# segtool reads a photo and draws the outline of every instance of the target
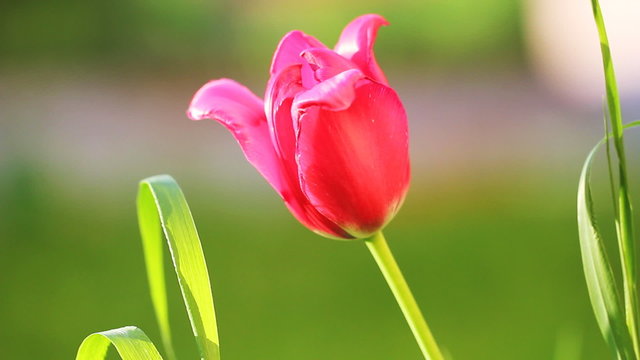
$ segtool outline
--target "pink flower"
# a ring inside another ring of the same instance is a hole
[[[410,176],[408,149],[408,128],[405,110],[396,92],[390,87],[373,54],[373,45],[379,27],[388,24],[382,16],[370,14],[358,17],[344,29],[335,48],[330,49],[313,37],[296,30],[284,35],[274,54],[264,101],[240,84],[230,79],[213,80],[204,85],[194,96],[187,113],[192,120],[211,119],[218,121],[231,131],[248,159],[280,195],[293,215],[308,228],[327,237],[347,239],[368,237],[386,225],[397,212],[407,192]]]

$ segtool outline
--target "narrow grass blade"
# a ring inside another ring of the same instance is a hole
[[[616,196],[617,192],[616,179],[613,167],[614,161],[611,152],[610,140],[610,136],[605,136],[605,141],[604,145],[606,149],[607,168],[608,172],[610,189],[610,194],[614,212],[615,219],[618,219],[620,215],[619,212],[617,197]],[[610,129],[609,118],[605,110],[603,119],[604,121],[605,134],[610,134]],[[603,109],[606,109],[606,104],[607,103],[603,104]],[[616,231],[620,228],[616,227]]]
[[[80,346],[75,360],[102,360],[106,357],[109,346],[113,345],[123,360],[162,360],[162,358],[153,344],[142,330],[133,326],[129,326],[92,334],[85,338]]]
[[[590,172],[594,155],[606,139],[597,144],[589,154],[583,167],[579,182],[577,206],[580,244],[584,271],[590,298],[596,318],[602,333],[607,343],[618,359],[636,359],[633,342],[625,320],[625,315],[622,309],[622,300],[618,292],[610,263],[607,256],[600,232],[596,224],[590,186]],[[634,122],[625,127],[632,127],[640,125],[640,122]]]
[[[606,96],[607,109],[609,113],[609,118],[611,122],[614,141],[615,146],[618,148],[621,144],[619,141],[623,138],[623,126],[620,101],[615,73],[606,29],[600,5],[598,0],[591,0],[592,7],[594,18],[598,32],[599,37],[605,78]]]
[[[618,178],[616,226],[622,270],[624,294],[624,309],[626,321],[635,350],[636,356],[640,356],[640,346],[638,342],[638,320],[637,271],[633,217],[631,202],[629,192],[626,158],[624,143],[624,134],[622,116],[619,93],[607,34],[600,5],[598,0],[591,0],[594,18],[599,36],[605,78],[607,107],[613,138],[613,144],[616,151],[618,163]]]
[[[174,179],[166,174],[145,179],[140,184],[137,203],[139,223],[144,249],[152,300],[167,352],[172,352],[170,329],[169,325],[162,252],[162,238],[161,227],[167,241],[175,270],[201,358],[205,360],[219,360],[219,342],[213,300],[208,272],[200,241],[192,216],[182,191]]]

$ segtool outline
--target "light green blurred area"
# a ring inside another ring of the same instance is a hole
[[[455,359],[568,359],[566,354],[580,353],[576,359],[603,359],[608,355],[590,310],[580,262],[575,215],[575,197],[578,173],[589,147],[599,137],[600,115],[561,106],[530,81],[523,47],[521,3],[513,0],[349,1],[329,0],[311,4],[298,1],[124,1],[29,1],[0,2],[0,322],[0,359],[71,359],[83,338],[93,332],[128,325],[140,326],[158,346],[160,342],[148,293],[134,206],[138,180],[159,173],[170,173],[181,183],[199,229],[212,278],[223,359],[420,359],[420,353],[381,275],[362,243],[324,240],[297,224],[273,191],[246,162],[225,129],[209,122],[190,123],[183,114],[192,92],[211,77],[239,78],[259,93],[263,90],[270,58],[279,38],[290,29],[301,29],[332,46],[344,25],[358,14],[374,12],[384,15],[392,25],[380,31],[375,53],[403,99],[410,115],[414,180],[406,204],[385,234],[441,346]],[[175,281],[169,278],[178,353],[181,359],[196,359],[196,349]]]
[[[475,65],[483,62],[494,63],[497,58],[502,62],[516,61],[520,55],[520,29],[519,2],[514,0],[400,1],[343,1],[331,0],[313,4],[301,1],[219,1],[191,0],[183,2],[168,0],[117,0],[106,2],[91,2],[75,0],[61,0],[54,3],[45,1],[6,2],[0,6],[0,20],[3,30],[0,34],[0,62],[12,65],[30,63],[58,66],[120,62],[138,69],[175,67],[182,71],[194,64],[208,64],[212,68],[222,65],[240,66],[246,71],[262,73],[264,66],[256,66],[268,62],[275,43],[284,33],[293,29],[302,29],[332,46],[344,24],[362,13],[371,12],[383,14],[393,25],[393,31],[383,31],[378,49],[381,59],[391,63],[431,66],[458,64]]]

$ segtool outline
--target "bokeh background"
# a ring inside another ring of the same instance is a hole
[[[591,313],[581,269],[575,218],[575,195],[579,170],[589,148],[602,135],[602,83],[597,38],[588,0],[321,1],[114,0],[110,1],[32,0],[0,2],[0,359],[71,359],[82,339],[91,332],[135,324],[160,343],[148,294],[134,207],[138,180],[159,173],[171,173],[183,187],[199,228],[212,277],[224,359],[420,359],[419,351],[384,281],[362,243],[324,240],[295,222],[276,195],[245,160],[231,136],[215,122],[191,122],[183,115],[193,92],[208,79],[227,76],[243,82],[260,95],[264,91],[271,55],[282,34],[299,28],[332,46],[344,25],[357,15],[372,12],[383,14],[393,25],[380,31],[376,48],[378,60],[404,101],[410,117],[414,179],[406,205],[385,232],[440,344],[454,359],[604,359],[608,354]],[[640,3],[633,0],[603,0],[628,120],[640,116],[640,45],[637,25]],[[182,359],[196,358],[195,346],[175,281],[168,277],[178,351]]]

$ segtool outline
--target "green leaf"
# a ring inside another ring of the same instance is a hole
[[[600,5],[598,0],[591,0],[592,7],[594,18],[598,32],[600,43],[605,79],[607,106],[612,127],[614,142],[617,149],[620,150],[621,142],[620,142],[623,137],[623,127],[620,102],[615,73],[609,43],[608,38]]]
[[[606,29],[600,5],[598,0],[591,0],[592,9],[599,36],[605,81],[606,101],[609,119],[611,123],[613,142],[618,162],[618,179],[619,185],[614,198],[616,209],[616,229],[618,240],[618,247],[622,269],[622,281],[624,292],[624,310],[626,322],[633,345],[636,358],[640,356],[640,345],[638,341],[639,302],[637,292],[637,271],[633,215],[629,190],[624,139],[624,130],[620,100],[614,68]],[[612,179],[611,188],[616,189]],[[611,168],[611,159],[609,155],[609,165]]]
[[[602,239],[601,234],[596,224],[590,185],[590,174],[594,155],[606,139],[602,139],[589,154],[583,167],[579,182],[577,207],[580,244],[584,271],[592,306],[601,331],[607,343],[618,359],[635,359],[635,353],[630,333],[625,321],[625,314],[622,308],[622,300],[617,289],[611,266]],[[624,127],[634,127],[640,125],[640,122],[634,122]]]
[[[128,326],[120,328],[92,334],[85,338],[78,350],[76,360],[100,360],[105,359],[109,346],[113,345],[123,360],[162,360],[162,358],[153,344],[142,330],[133,326]]]
[[[162,251],[162,231],[166,239],[192,328],[202,360],[219,360],[219,342],[213,300],[208,272],[199,237],[190,211],[182,191],[174,179],[167,175],[159,175],[141,181],[137,198],[138,217],[144,250],[152,301],[167,352],[174,359],[168,314]]]

